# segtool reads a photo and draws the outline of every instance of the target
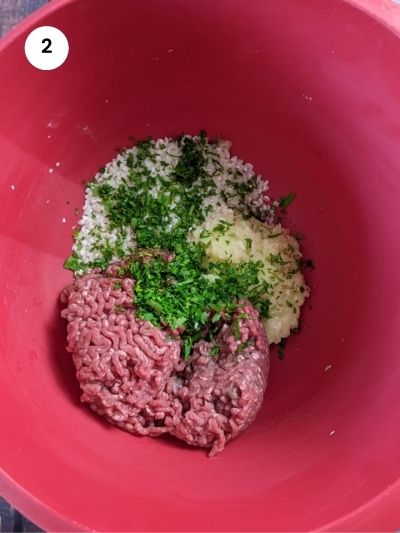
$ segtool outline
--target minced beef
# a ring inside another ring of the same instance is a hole
[[[182,360],[180,339],[171,337],[170,331],[163,331],[136,317],[133,301],[134,280],[130,278],[119,278],[116,271],[105,273],[94,271],[77,279],[62,292],[61,300],[65,307],[61,314],[68,322],[67,350],[71,353],[82,392],[81,400],[110,422],[134,434],[153,436],[169,433],[191,445],[210,448],[210,456],[220,452],[228,441],[234,438],[251,424],[261,406],[266,386],[269,367],[269,350],[265,332],[256,310],[246,301],[242,302],[228,323],[223,324],[212,343],[202,340],[195,344],[189,359]]]

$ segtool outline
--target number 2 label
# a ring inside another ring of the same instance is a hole
[[[61,66],[67,58],[69,53],[69,45],[68,40],[64,33],[56,27],[50,26],[40,26],[35,29],[27,36],[24,49],[27,60],[36,68],[42,70],[54,70]]]
[[[43,39],[42,40],[42,44],[43,44],[47,43],[45,47],[42,49],[42,53],[52,53],[52,50],[50,49],[52,42],[49,38],[45,38]]]

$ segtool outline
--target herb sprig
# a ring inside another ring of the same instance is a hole
[[[268,306],[264,303],[265,285],[259,282],[259,272],[262,266],[261,262],[248,262],[235,265],[228,261],[217,263],[206,263],[204,248],[201,244],[183,243],[175,246],[175,257],[170,262],[163,257],[156,256],[149,262],[131,261],[126,268],[127,272],[135,278],[134,290],[136,311],[139,317],[149,321],[157,326],[167,326],[173,329],[183,328],[182,336],[186,349],[202,336],[202,332],[207,328],[209,333],[218,328],[220,319],[229,320],[241,299],[248,298],[264,317],[268,314]],[[233,330],[238,331],[234,321]],[[210,272],[213,276],[209,277]]]

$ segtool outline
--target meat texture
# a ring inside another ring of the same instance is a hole
[[[211,447],[211,456],[222,450],[226,442],[236,437],[253,422],[262,404],[267,382],[267,376],[269,368],[269,357],[266,335],[256,310],[248,303],[243,302],[235,314],[230,324],[224,324],[213,343],[202,341],[198,342],[181,378],[181,386],[174,392],[182,404],[182,415],[181,422],[171,433],[194,446]],[[218,346],[219,352],[217,356],[211,356],[213,346]],[[236,320],[237,328],[232,327]],[[236,332],[236,339],[233,330]]]
[[[190,358],[185,361],[181,355],[181,340],[136,317],[133,301],[134,280],[127,277],[121,278],[115,269],[105,274],[95,271],[78,278],[62,292],[61,300],[64,305],[62,316],[68,321],[67,350],[71,353],[82,392],[81,400],[110,422],[134,434],[153,436],[169,433],[191,445],[210,448],[210,455],[220,452],[228,441],[236,437],[251,424],[261,406],[266,386],[269,367],[269,351],[265,332],[257,312],[249,302],[242,302],[229,322],[224,323],[213,342],[202,340],[195,344]]]

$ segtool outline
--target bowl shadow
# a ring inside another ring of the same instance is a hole
[[[75,370],[71,354],[67,353],[66,346],[67,343],[66,338],[67,333],[66,322],[61,317],[62,304],[57,297],[52,315],[52,319],[47,328],[48,336],[48,350],[50,367],[58,384],[62,391],[75,406],[81,405],[80,398],[80,389],[75,374]]]

